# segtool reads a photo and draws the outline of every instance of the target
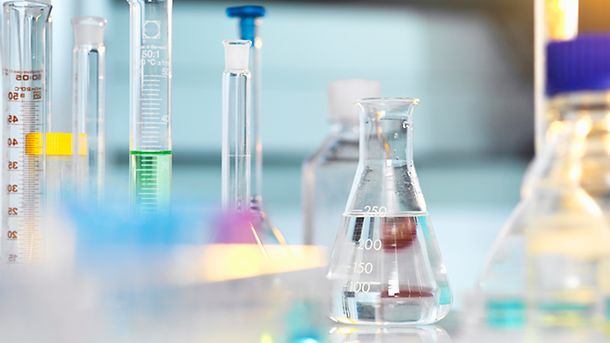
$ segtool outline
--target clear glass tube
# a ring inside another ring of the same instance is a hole
[[[49,38],[48,25],[51,5],[36,1],[9,1],[4,3],[3,52],[4,71],[3,69],[4,110],[3,141],[5,145],[3,177],[5,189],[3,203],[6,208],[2,212],[3,223],[2,242],[2,262],[13,263],[29,262],[38,259],[42,252],[42,236],[40,222],[43,208],[45,183],[45,135],[48,122],[48,94]]]
[[[250,67],[252,88],[251,91],[251,101],[252,139],[254,143],[253,173],[252,206],[256,209],[261,208],[262,196],[262,144],[260,134],[261,98],[262,83],[261,74],[262,46],[262,39],[260,36],[260,26],[262,22],[261,18],[265,16],[266,12],[265,8],[261,6],[248,5],[227,8],[227,16],[232,17],[239,18],[239,23],[240,39],[244,40],[248,40],[252,42],[250,56]]]
[[[258,233],[260,238],[266,243],[281,244],[285,244],[285,239],[281,232],[272,222],[264,208],[262,195],[263,165],[263,148],[261,136],[261,112],[262,70],[261,66],[262,58],[262,47],[263,43],[260,34],[261,18],[265,16],[266,12],[265,8],[261,6],[250,5],[227,8],[227,15],[230,17],[239,18],[239,31],[241,40],[248,40],[252,42],[250,54],[250,65],[252,89],[251,102],[252,140],[254,144],[254,156],[252,159],[252,178],[253,186],[250,205],[255,214],[258,218],[255,228]]]
[[[137,210],[143,212],[152,212],[168,210],[171,192],[172,151],[171,138],[171,89],[172,67],[171,59],[172,45],[172,0],[128,0],[130,4],[130,44],[131,48],[130,93],[130,149],[131,199]]]
[[[250,136],[250,73],[248,69],[248,58],[251,42],[246,40],[224,41],[225,53],[225,69],[223,75],[223,118],[222,167],[221,195],[223,208],[229,210],[242,210],[250,208],[251,157]]]
[[[259,34],[262,19],[258,18],[254,20],[254,40],[252,46],[251,58],[252,84],[252,122],[253,126],[252,133],[255,146],[254,153],[254,187],[252,195],[252,202],[260,207],[262,202],[262,189],[263,149],[260,129],[261,117],[261,104],[262,74],[261,66],[262,58],[262,39]]]
[[[73,97],[72,140],[75,175],[78,187],[77,192],[87,198],[101,200],[104,188],[105,162],[105,117],[104,113],[105,103],[105,58],[104,31],[107,21],[98,17],[77,17],[72,20],[74,32],[73,65]]]

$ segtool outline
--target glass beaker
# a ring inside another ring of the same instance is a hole
[[[413,141],[412,112],[419,100],[407,98],[366,98],[357,103],[360,110],[360,158],[354,181],[343,217],[343,225],[338,233],[332,254],[328,276],[332,285],[330,317],[336,321],[346,323],[371,324],[429,324],[442,319],[449,311],[452,299],[446,275],[446,271],[430,221],[413,162]]]

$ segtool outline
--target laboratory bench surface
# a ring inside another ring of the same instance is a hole
[[[264,343],[369,342],[561,342],[570,343],[593,342],[607,342],[609,337],[594,329],[554,330],[528,329],[493,330],[474,322],[475,312],[453,311],[437,325],[393,327],[342,325],[334,323],[327,317],[328,291],[325,279],[326,267],[238,279],[213,282],[204,282],[175,278],[171,280],[153,276],[164,273],[158,270],[132,269],[135,264],[129,266],[116,266],[115,276],[103,276],[90,270],[81,270],[75,273],[64,270],[56,270],[52,273],[28,270],[9,275],[13,281],[3,280],[1,293],[0,322],[3,342],[256,342]],[[120,273],[130,271],[129,275]]]
[[[422,158],[420,163],[416,158],[416,168],[441,249],[454,293],[461,294],[470,291],[483,265],[493,241],[504,223],[519,200],[519,191],[522,177],[528,162],[522,159],[506,158]],[[273,222],[282,232],[289,244],[302,244],[304,239],[301,208],[301,169],[299,164],[264,167],[264,191],[265,207]],[[182,205],[186,203],[204,207],[214,206],[220,202],[220,167],[211,165],[175,165],[173,172],[173,185],[174,203]],[[108,189],[128,189],[129,175],[127,165],[123,164],[111,169]],[[319,242],[329,248],[333,243],[338,227],[318,231]],[[456,306],[461,307],[461,300],[458,296]]]
[[[163,244],[149,251],[127,247],[99,251],[93,260],[79,248],[71,249],[74,238],[64,233],[54,234],[50,243],[65,246],[55,258],[63,262],[43,266],[2,270],[0,281],[0,327],[3,342],[280,342],[518,342],[605,342],[607,337],[594,330],[547,331],[532,329],[501,331],[489,330],[473,321],[477,315],[470,307],[473,287],[493,240],[518,201],[521,179],[527,163],[522,160],[490,159],[474,161],[465,160],[418,164],[417,169],[438,238],[454,296],[454,310],[436,326],[398,328],[337,325],[327,318],[329,293],[325,262],[303,258],[293,265],[286,263],[272,273],[256,264],[258,250],[235,251],[221,247],[219,251],[204,245],[184,249]],[[265,167],[265,204],[274,223],[281,229],[289,243],[299,246],[303,240],[300,201],[300,166]],[[173,180],[173,203],[202,209],[216,206],[219,199],[220,170],[216,167],[175,165]],[[126,164],[109,169],[108,190],[128,190],[129,174]],[[319,232],[329,250],[337,230]],[[119,193],[109,195],[124,202],[128,195]],[[240,268],[240,261],[247,261],[246,267]],[[230,262],[220,263],[227,256]]]

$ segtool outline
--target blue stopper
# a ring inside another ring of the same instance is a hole
[[[571,40],[552,42],[547,45],[547,86],[546,92],[548,96],[553,96],[561,93],[610,90],[610,34],[585,34]]]
[[[261,6],[247,5],[249,6],[241,6],[231,7],[227,8],[226,12],[228,17],[233,18],[240,18],[240,38],[243,40],[249,40],[254,42],[255,34],[255,29],[256,19],[260,17],[264,17],[266,13],[265,7]]]

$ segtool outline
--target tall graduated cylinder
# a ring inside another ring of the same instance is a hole
[[[412,112],[418,101],[414,99],[400,98],[368,98],[360,101],[360,155],[358,167],[352,188],[343,217],[343,225],[339,230],[331,258],[328,276],[332,283],[331,318],[339,322],[369,324],[426,324],[438,321],[448,313],[452,300],[445,269],[413,163],[412,138]]]
[[[2,263],[20,263],[34,261],[42,255],[42,229],[40,225],[44,202],[45,136],[47,122],[48,50],[49,38],[48,28],[51,6],[43,2],[31,1],[8,1],[3,4],[4,15],[3,36],[3,78],[4,118],[3,141],[5,145],[4,152],[3,185],[2,236]]]
[[[131,48],[130,97],[130,147],[131,199],[136,209],[141,212],[151,212],[167,210],[169,206],[171,186],[172,154],[171,137],[171,89],[172,67],[171,60],[172,0],[130,0],[130,44]]]

